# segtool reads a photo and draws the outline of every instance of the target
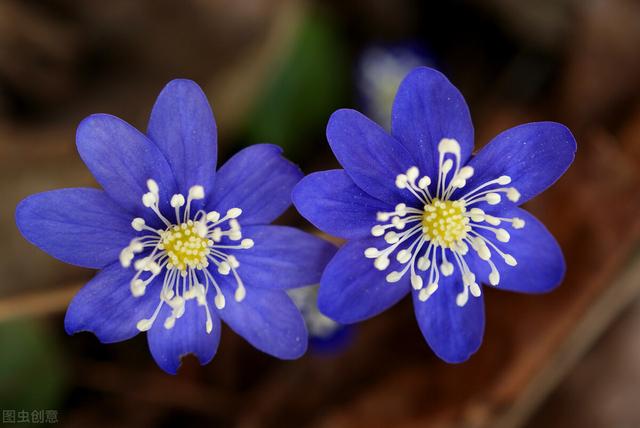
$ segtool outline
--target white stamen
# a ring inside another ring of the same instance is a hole
[[[426,301],[437,290],[440,276],[462,275],[463,290],[456,296],[456,303],[463,307],[471,296],[480,297],[481,289],[465,258],[471,249],[491,268],[488,278],[490,284],[496,286],[500,281],[500,273],[492,258],[496,254],[503,259],[506,266],[516,266],[518,261],[514,257],[500,249],[493,241],[506,244],[511,241],[510,227],[516,230],[525,227],[525,221],[517,217],[505,218],[490,214],[474,205],[482,203],[494,206],[503,203],[502,194],[511,202],[517,202],[522,197],[515,187],[505,187],[513,181],[510,176],[504,175],[477,185],[463,196],[456,196],[456,189],[467,187],[475,172],[472,166],[461,166],[461,146],[455,139],[443,138],[438,145],[439,157],[438,170],[431,176],[438,179],[436,185],[430,188],[433,180],[428,176],[421,176],[418,167],[414,166],[395,176],[395,187],[407,191],[415,200],[414,204],[399,203],[392,212],[378,212],[376,218],[379,223],[371,227],[371,234],[386,243],[386,247],[370,247],[364,250],[364,256],[373,260],[374,268],[384,272],[390,267],[390,257],[394,257],[402,268],[397,271],[386,272],[386,281],[390,283],[399,282],[408,273],[413,290],[418,291],[419,301]],[[492,239],[479,234],[480,229],[492,232]]]

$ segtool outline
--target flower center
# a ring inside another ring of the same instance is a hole
[[[371,229],[372,236],[383,238],[387,246],[382,249],[371,247],[365,250],[365,257],[373,259],[375,268],[382,271],[388,270],[392,254],[402,267],[401,270],[388,272],[386,282],[395,283],[409,273],[413,288],[420,291],[419,299],[424,302],[437,290],[441,275],[448,276],[453,274],[457,265],[463,284],[463,291],[458,294],[456,302],[459,306],[464,306],[468,300],[469,292],[474,296],[480,296],[481,290],[465,258],[471,248],[490,267],[489,282],[495,286],[499,284],[500,274],[492,258],[497,254],[507,266],[514,266],[518,263],[513,256],[501,250],[488,235],[493,234],[496,240],[505,243],[510,242],[510,233],[502,225],[509,226],[513,229],[522,229],[526,223],[520,218],[505,218],[492,216],[474,205],[481,203],[496,205],[502,201],[502,193],[512,202],[517,202],[521,194],[513,187],[504,187],[511,183],[511,177],[504,175],[484,183],[460,197],[452,199],[457,190],[464,188],[475,172],[471,166],[461,167],[461,153],[459,144],[456,140],[444,138],[438,144],[439,160],[436,186],[431,186],[432,182],[429,176],[420,176],[420,170],[414,166],[396,177],[396,187],[408,191],[418,202],[417,207],[410,207],[403,203],[396,204],[394,212],[377,212],[377,221],[382,222]]]
[[[165,231],[161,235],[161,240],[158,249],[166,251],[168,258],[167,269],[177,268],[181,271],[185,271],[189,268],[196,269],[201,269],[207,263],[207,257],[210,253],[210,248],[214,242],[197,234],[195,223],[191,219],[188,222],[177,225]]]
[[[455,201],[434,199],[430,204],[425,205],[422,217],[422,231],[426,239],[444,248],[453,248],[454,244],[459,244],[467,235],[471,228],[468,224],[470,219],[465,215],[466,209],[462,201]]]
[[[134,297],[140,297],[158,276],[164,275],[160,293],[160,301],[150,318],[140,320],[136,327],[142,332],[151,328],[164,305],[170,306],[171,314],[165,319],[164,328],[172,329],[176,321],[184,315],[187,301],[194,300],[206,311],[206,332],[211,333],[213,324],[209,307],[208,292],[212,286],[215,291],[214,305],[221,310],[225,305],[225,298],[211,270],[214,266],[220,275],[232,274],[236,285],[234,299],[240,303],[246,295],[246,289],[237,271],[240,265],[236,257],[227,251],[250,249],[254,244],[253,239],[243,239],[240,225],[237,219],[242,213],[241,208],[232,208],[223,216],[215,211],[206,212],[201,210],[191,216],[191,201],[205,198],[203,186],[192,186],[186,198],[180,194],[173,195],[169,203],[175,210],[176,223],[172,223],[160,212],[158,183],[151,179],[147,181],[149,191],[142,196],[143,205],[152,210],[167,228],[155,229],[147,225],[143,218],[134,218],[131,224],[134,230],[143,233],[131,241],[120,253],[120,262],[125,269],[132,264],[136,272],[130,283],[131,291]],[[149,255],[135,259],[136,255],[144,252]]]

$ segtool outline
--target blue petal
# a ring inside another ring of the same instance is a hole
[[[206,96],[198,85],[191,80],[177,79],[168,83],[158,96],[150,117],[147,133],[149,137],[158,147],[168,161],[175,175],[179,191],[186,196],[190,187],[196,185],[203,185],[207,194],[213,190],[217,157],[217,133],[215,120]]]
[[[20,202],[16,209],[16,221],[18,228],[25,238],[49,254],[67,263],[90,268],[101,268],[117,260],[120,252],[134,236],[130,223],[131,218],[102,191],[88,188],[77,188],[56,190],[32,195]]]
[[[308,339],[305,325],[302,316],[284,290],[271,290],[254,287],[247,283],[246,296],[240,303],[234,299],[235,283],[229,281],[229,277],[221,278],[220,285],[226,300],[225,308],[218,310],[218,314],[228,326],[256,348],[266,353],[281,359],[297,359],[306,352]]]
[[[386,133],[384,129],[357,111],[348,109],[342,109],[337,111],[330,117],[326,132],[328,141],[336,157],[355,184],[371,196],[394,205],[406,198],[406,191],[398,189],[395,185],[396,176],[405,172],[416,163],[409,152],[397,141]]]
[[[300,213],[314,225],[326,233],[348,239],[363,238],[370,236],[371,229],[376,223],[376,214],[381,211],[394,211],[391,206],[370,196],[359,188],[343,170],[331,170],[311,174],[302,179],[293,190],[292,197],[294,204]]]
[[[383,272],[376,269],[373,264],[373,260],[366,258],[364,254],[366,248],[373,247],[380,248],[384,241],[380,238],[371,238],[355,241],[351,241],[344,245],[330,262],[326,268],[321,280],[318,298],[318,306],[321,312],[327,316],[342,324],[354,323],[374,316],[382,312],[396,303],[410,291],[409,275],[405,275],[398,283],[387,283],[385,277],[390,271],[399,269],[399,265],[395,258],[391,258],[391,263],[388,269]]]
[[[313,235],[291,227],[270,225],[272,226],[251,226],[242,228],[243,238],[251,238],[254,242],[254,246],[250,249],[244,249],[233,251],[240,264],[238,272],[244,282],[251,286],[276,289],[286,289],[319,283],[324,268],[336,252],[335,246],[328,242]]]
[[[474,146],[474,133],[470,113],[466,103],[462,95],[443,74],[433,69],[425,67],[419,67],[410,72],[401,83],[395,98],[392,110],[392,134],[411,154],[417,162],[421,172],[432,177],[437,176],[439,156],[437,147],[441,139],[446,138],[456,139],[461,147],[461,160],[463,165],[471,154]]]
[[[460,308],[456,303],[456,295],[462,291],[462,282],[460,274],[457,270],[453,275],[447,277],[441,276],[438,289],[426,302],[419,301],[419,292],[413,292],[414,309],[419,326],[425,338],[429,345],[439,358],[449,363],[459,363],[465,361],[478,350],[482,342],[484,332],[485,320],[483,296],[477,297],[470,295],[466,305]]]
[[[104,114],[98,114],[87,117],[78,126],[76,138],[79,154],[91,172],[109,196],[124,209],[136,215],[148,215],[149,210],[142,205],[141,198],[148,190],[146,185],[147,179],[153,179],[159,184],[162,206],[166,208],[171,197],[177,190],[173,173],[166,159],[155,144],[144,135],[127,123],[116,117]]]
[[[150,285],[146,294],[140,297],[134,297],[130,291],[130,282],[135,272],[131,269],[123,269],[117,261],[103,269],[76,294],[68,307],[64,323],[66,332],[71,335],[81,331],[89,331],[95,334],[102,343],[111,343],[126,340],[136,335],[139,331],[136,326],[139,320],[150,317],[159,301],[159,291],[161,284],[155,283]]]
[[[258,144],[243,149],[226,162],[218,171],[213,199],[209,204],[209,209],[215,209],[223,214],[229,209],[237,207],[241,208],[243,212],[239,219],[241,225],[270,223],[283,213],[291,203],[291,191],[303,175],[298,167],[281,156],[282,149],[276,145],[264,144]]]
[[[170,374],[176,374],[181,364],[182,357],[191,354],[195,355],[201,365],[206,365],[212,360],[216,353],[220,341],[221,325],[220,320],[214,310],[211,316],[213,329],[210,333],[206,333],[206,313],[204,307],[199,307],[194,299],[186,302],[184,315],[175,321],[175,325],[170,329],[164,328],[164,320],[171,315],[171,309],[165,304],[152,327],[148,332],[147,337],[150,351],[154,359],[160,368]]]
[[[491,214],[497,216],[510,218],[517,217],[525,220],[525,226],[521,229],[506,228],[510,235],[510,241],[506,243],[499,242],[492,233],[485,231],[479,232],[492,241],[503,251],[513,256],[518,264],[514,267],[506,265],[501,257],[493,251],[491,259],[495,264],[500,274],[500,281],[496,288],[525,293],[542,293],[550,291],[560,284],[564,276],[566,268],[562,251],[555,239],[542,223],[531,214],[520,208],[511,205],[507,207],[497,206]],[[485,261],[477,260],[474,272],[485,284],[489,284],[488,277],[490,269]]]
[[[509,175],[513,181],[508,185],[516,188],[522,194],[518,204],[522,204],[552,185],[567,169],[574,159],[576,150],[576,142],[570,131],[563,125],[552,122],[536,122],[518,126],[505,131],[497,136],[474,157],[470,160],[469,165],[473,167],[475,172],[465,187],[459,191],[465,193],[483,183],[503,175]]]

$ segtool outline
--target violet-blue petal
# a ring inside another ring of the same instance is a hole
[[[507,218],[518,217],[525,221],[525,226],[521,229],[515,229],[504,226],[510,234],[510,240],[506,243],[499,242],[491,232],[485,231],[479,232],[495,243],[504,252],[510,254],[516,259],[517,263],[516,267],[508,266],[500,256],[493,250],[491,260],[495,263],[500,275],[500,281],[496,288],[525,293],[544,293],[552,290],[560,284],[564,276],[566,268],[562,250],[553,236],[540,221],[527,211],[512,205],[495,207],[495,211],[490,211],[493,215]],[[488,277],[491,270],[486,263],[478,259],[474,271],[485,284],[489,284]]]
[[[419,301],[419,291],[413,291],[413,298],[415,314],[421,331],[427,342],[437,356],[448,363],[460,363],[469,359],[479,348],[482,342],[484,332],[485,320],[483,296],[475,297],[470,294],[467,302],[462,308],[456,304],[457,294],[463,290],[461,277],[457,271],[450,277],[440,276],[439,287],[425,302]]]
[[[461,93],[442,73],[428,67],[418,67],[408,74],[399,86],[392,109],[392,134],[414,157],[422,174],[428,174],[433,178],[437,172],[439,159],[438,145],[442,138],[456,139],[461,147],[461,158],[463,165],[471,154],[474,146],[474,131],[469,109]]]
[[[366,258],[364,252],[368,247],[383,248],[384,242],[381,238],[369,238],[360,240],[350,241],[345,244],[327,266],[321,280],[318,297],[318,306],[321,312],[327,316],[342,324],[348,324],[358,322],[372,317],[384,311],[402,299],[410,290],[409,275],[405,275],[398,283],[386,283],[386,275],[393,270],[399,270],[400,266],[395,257],[391,257],[391,264],[385,272],[376,269],[373,264],[375,260]]]
[[[130,290],[130,282],[135,272],[131,269],[125,269],[117,262],[106,267],[101,271],[82,288],[78,292],[72,300],[67,310],[64,322],[66,332],[71,335],[83,331],[88,331],[94,333],[102,343],[112,343],[126,340],[136,335],[139,331],[136,326],[139,320],[150,317],[159,301],[159,289],[162,283],[155,280],[148,288],[146,294],[140,297],[134,297]]]
[[[217,175],[212,199],[207,208],[217,210],[223,214],[230,208],[242,208],[242,214],[239,219],[242,225],[270,223],[282,214],[291,204],[291,192],[293,188],[303,176],[299,168],[282,156],[282,149],[276,145],[266,144],[257,144],[246,148],[237,153],[220,168]]]
[[[514,187],[520,192],[521,197],[517,204],[522,204],[551,186],[568,168],[574,159],[576,150],[576,141],[568,128],[561,124],[552,122],[535,122],[514,127],[499,134],[473,158],[468,164],[474,168],[474,174],[468,181],[466,186],[457,192],[467,192],[487,181],[506,175],[512,178],[512,182],[508,186]]]
[[[79,266],[99,269],[117,260],[121,250],[128,245],[135,234],[130,225],[131,220],[102,190],[86,188],[70,188],[50,191],[32,195],[20,202],[16,209],[16,223],[19,230],[27,240],[59,260]]]
[[[336,247],[327,241],[313,235],[291,227],[271,225],[242,227],[243,238],[251,238],[254,242],[254,246],[249,249],[242,249],[232,252],[240,264],[238,271],[243,281],[256,287],[276,289],[285,289],[314,284],[318,284],[325,266],[336,253]]]
[[[143,194],[148,192],[146,183],[148,179],[154,179],[159,186],[162,206],[167,207],[171,197],[177,190],[175,180],[169,163],[156,145],[135,128],[117,117],[105,114],[97,114],[88,117],[81,122],[77,130],[76,141],[79,154],[89,169],[108,195],[125,210],[134,214],[144,216],[150,211],[143,206],[141,200]]]
[[[220,341],[221,327],[221,322],[214,309],[211,314],[212,332],[206,333],[206,313],[204,307],[198,305],[195,300],[190,300],[185,303],[185,312],[183,316],[176,320],[174,326],[170,329],[164,328],[164,322],[171,314],[171,309],[165,304],[152,327],[148,332],[147,337],[150,351],[154,359],[160,368],[171,374],[176,374],[181,364],[181,358],[191,353],[196,357],[201,365],[206,365],[212,360],[216,353]]]
[[[395,180],[397,175],[405,172],[416,163],[409,152],[380,126],[355,110],[347,109],[342,109],[333,113],[329,120],[326,132],[328,141],[334,154],[347,173],[357,186],[373,197],[391,204],[396,204],[402,201],[406,196],[406,191],[398,189],[395,185]]]
[[[383,212],[395,211],[392,206],[370,196],[356,185],[344,170],[331,170],[313,173],[303,178],[295,187],[292,194],[292,200],[298,211],[317,228],[329,234],[348,239],[364,238],[370,236],[371,229],[376,223],[376,216],[378,212]]]
[[[220,280],[220,285],[225,296],[226,303],[223,309],[218,310],[218,314],[231,329],[241,336],[257,349],[280,359],[297,359],[306,352],[308,339],[304,321],[299,311],[284,290],[271,290],[252,286],[252,284],[246,283],[246,296],[240,303],[234,299],[235,283],[230,277],[225,277]]]
[[[217,158],[217,132],[215,120],[206,96],[198,85],[194,81],[183,79],[176,79],[166,85],[157,98],[150,117],[147,133],[152,141],[157,145],[168,161],[174,173],[179,190],[182,194],[186,196],[190,187],[196,185],[203,185],[206,193],[210,192],[213,188]]]

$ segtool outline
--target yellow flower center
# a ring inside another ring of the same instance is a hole
[[[184,223],[171,227],[162,233],[161,238],[161,244],[157,247],[161,250],[165,250],[169,260],[167,266],[168,269],[176,268],[183,272],[187,271],[187,268],[201,269],[208,264],[207,257],[210,253],[210,248],[213,242],[206,237],[202,237],[196,229],[195,223],[191,220]]]
[[[468,225],[470,219],[465,215],[466,211],[463,201],[458,201],[433,199],[431,204],[425,205],[422,217],[422,230],[427,240],[433,241],[434,244],[447,248],[453,248],[455,244],[463,239],[472,228]]]

